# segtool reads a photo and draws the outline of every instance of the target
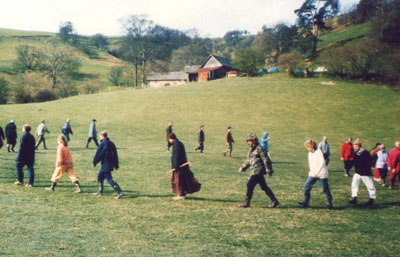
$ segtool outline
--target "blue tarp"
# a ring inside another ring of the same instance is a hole
[[[275,73],[279,72],[279,69],[276,67],[271,67],[268,71],[268,73]]]

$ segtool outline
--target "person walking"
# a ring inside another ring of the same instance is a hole
[[[191,194],[200,191],[201,185],[194,176],[192,172],[189,167],[189,164],[187,160],[184,144],[180,141],[178,139],[174,133],[170,133],[168,136],[168,140],[172,146],[171,165],[172,168],[171,181],[172,192],[177,195],[173,198],[176,200],[184,200],[187,194]]]
[[[349,172],[353,166],[354,155],[354,151],[352,143],[352,139],[350,136],[342,145],[340,153],[341,160],[344,162],[345,174],[346,177],[351,177],[350,173]]]
[[[261,139],[261,143],[260,144],[264,149],[267,153],[268,156],[271,160],[271,157],[269,151],[269,146],[268,142],[270,138],[267,131],[265,131]]]
[[[376,168],[379,172],[380,180],[381,185],[384,187],[386,186],[385,182],[386,176],[387,178],[388,168],[387,163],[389,154],[385,151],[385,147],[383,144],[379,146],[379,150],[380,149],[376,154],[377,158],[376,163]]]
[[[381,145],[378,141],[375,146],[370,152],[372,160],[371,165],[374,171],[374,174],[373,179],[379,183],[380,185],[381,183],[381,179],[378,168],[376,168],[377,156],[377,152],[381,151],[380,150],[380,145]]]
[[[5,132],[7,140],[7,151],[10,152],[10,146],[12,152],[16,152],[15,151],[14,149],[16,144],[17,138],[17,130],[14,119],[13,121],[12,119],[6,126],[5,128]]]
[[[87,149],[89,147],[89,143],[91,142],[92,139],[95,143],[97,148],[99,145],[97,139],[96,123],[96,119],[92,119],[92,123],[90,124],[88,138],[86,146]]]
[[[322,140],[318,145],[318,149],[320,149],[322,151],[324,159],[325,159],[326,166],[328,166],[330,159],[329,160],[330,153],[330,149],[328,141],[326,136],[324,136]]]
[[[204,125],[201,125],[199,131],[197,133],[197,139],[199,143],[199,146],[193,150],[196,152],[198,150],[200,150],[200,153],[203,153],[204,149],[205,134],[204,133]]]
[[[17,181],[13,184],[18,185],[22,185],[24,180],[23,167],[27,166],[29,177],[28,183],[25,185],[28,187],[32,187],[34,183],[34,171],[35,151],[36,147],[35,146],[35,140],[34,136],[30,134],[31,128],[27,123],[23,127],[23,133],[20,138],[19,143],[19,150],[17,155],[15,159],[16,163]]]
[[[232,129],[231,126],[228,126],[227,131],[225,134],[225,140],[227,145],[227,149],[223,152],[223,154],[225,157],[228,152],[228,157],[230,157],[232,156],[233,146],[234,140],[232,136],[231,129]]]
[[[352,180],[351,187],[351,193],[352,199],[348,202],[352,204],[357,204],[357,198],[359,186],[361,180],[365,185],[368,191],[369,199],[367,203],[364,204],[367,206],[372,206],[376,197],[376,190],[373,182],[371,170],[371,165],[372,159],[370,153],[366,150],[362,148],[362,145],[359,139],[356,139],[353,145],[355,154],[354,155],[354,163],[355,173]]]
[[[64,173],[67,173],[72,182],[76,187],[76,193],[81,193],[81,189],[78,177],[74,173],[72,157],[68,147],[68,143],[64,135],[60,135],[57,139],[58,144],[57,151],[57,157],[55,165],[56,167],[54,171],[51,179],[52,183],[50,187],[45,190],[54,191],[57,184],[59,180]]]
[[[73,133],[70,123],[70,119],[68,118],[64,124],[61,130],[61,131],[65,138],[68,143],[70,140],[69,134],[73,135]]]
[[[44,149],[47,149],[46,144],[45,137],[44,137],[46,132],[49,133],[51,133],[50,132],[45,124],[45,120],[42,120],[38,127],[37,127],[35,135],[40,138],[36,146],[36,148],[37,150],[41,142],[43,142]]]
[[[172,145],[169,141],[168,137],[172,132],[173,134],[173,128],[172,130],[173,125],[172,122],[170,122],[167,127],[166,130],[167,147],[167,152],[171,151],[170,150],[170,148]]]
[[[306,208],[309,207],[309,203],[311,196],[311,191],[314,184],[319,180],[322,188],[327,198],[328,203],[326,207],[329,209],[332,209],[332,196],[329,188],[328,181],[328,169],[326,165],[326,161],[323,153],[321,149],[316,147],[316,142],[310,139],[305,142],[305,147],[308,151],[309,172],[308,177],[306,181],[304,190],[305,200],[297,203]]]
[[[0,149],[3,147],[4,143],[3,144],[5,137],[5,135],[2,127],[0,125]]]
[[[271,201],[269,208],[275,208],[280,204],[272,191],[266,183],[264,176],[268,173],[269,177],[273,175],[272,164],[267,155],[266,151],[262,148],[258,142],[258,138],[253,134],[249,134],[247,137],[247,142],[250,148],[247,158],[242,166],[240,167],[239,172],[244,172],[248,168],[250,168],[250,177],[247,184],[247,190],[245,202],[239,205],[239,207],[246,208],[250,207],[250,204],[255,186],[259,184],[261,188],[267,195]]]
[[[394,188],[394,184],[396,180],[396,177],[398,177],[398,186],[400,191],[400,179],[399,175],[400,169],[400,141],[396,141],[395,144],[395,148],[391,150],[389,154],[387,163],[390,174],[389,181],[390,179],[390,189],[392,189]]]
[[[104,179],[108,182],[117,194],[115,197],[116,199],[120,199],[124,194],[118,183],[113,180],[112,173],[114,169],[119,170],[119,163],[117,151],[115,144],[110,140],[108,136],[106,131],[102,131],[100,134],[100,140],[101,142],[99,146],[93,159],[93,163],[94,167],[101,161],[101,167],[98,173],[97,181],[98,183],[98,192],[94,193],[94,195],[101,196],[103,195]]]

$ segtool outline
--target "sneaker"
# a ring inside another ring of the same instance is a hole
[[[185,200],[185,196],[176,196],[172,199],[177,200]]]
[[[393,186],[391,185],[390,184],[389,189],[393,189]]]
[[[77,193],[81,193],[82,191],[80,187],[79,187],[73,192]]]
[[[114,197],[117,199],[123,198],[122,197],[124,194],[125,193],[121,192],[119,193]]]
[[[382,183],[382,187],[386,187],[386,184],[384,183]]]
[[[301,205],[305,208],[308,208],[309,206],[309,204],[305,201],[300,201],[297,203]]]
[[[31,184],[27,184],[24,186],[29,187],[33,187],[33,185]]]
[[[50,191],[54,191],[54,187],[46,187],[45,190]]]
[[[351,177],[349,173],[346,172],[344,176],[347,177]]]
[[[14,182],[15,185],[21,185],[23,184],[19,181]]]
[[[270,202],[272,203],[267,207],[271,208],[275,208],[280,205],[280,202],[277,200],[273,200],[275,201]]]
[[[93,195],[98,196],[103,196],[103,192],[97,191],[99,192],[93,193]]]

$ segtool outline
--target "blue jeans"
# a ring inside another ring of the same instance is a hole
[[[111,171],[99,171],[98,176],[98,181],[103,187],[104,180],[108,180],[106,181],[112,186],[114,186],[114,182],[112,176]]]
[[[317,180],[320,180],[321,188],[322,186],[323,191],[329,200],[333,198],[332,197],[329,187],[328,183],[328,179],[322,179],[311,177],[309,176],[306,181],[305,186],[305,190],[304,194],[305,194],[306,201],[309,201],[310,197],[310,193],[314,184],[315,184]]]
[[[34,166],[33,164],[29,164],[22,162],[16,162],[16,167],[17,177],[19,182],[23,183],[24,177],[23,171],[23,167],[26,165],[28,169],[29,180],[28,184],[33,185],[34,181]]]

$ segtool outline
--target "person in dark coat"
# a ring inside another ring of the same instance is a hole
[[[61,130],[61,131],[63,134],[67,142],[71,141],[70,140],[69,134],[73,135],[73,133],[70,123],[70,119],[68,118],[64,124]]]
[[[172,132],[173,134],[172,126],[173,128],[173,125],[171,121],[166,129],[166,133],[167,145],[167,152],[171,151],[170,150],[170,148],[172,145],[169,141],[168,137]]]
[[[195,150],[195,152],[200,149],[200,153],[203,153],[204,147],[205,136],[204,131],[204,125],[201,125],[199,131],[197,133],[197,137],[199,144],[199,146],[193,150]]]
[[[173,148],[171,159],[172,174],[171,179],[171,184],[173,193],[177,195],[173,199],[180,200],[184,200],[186,195],[194,193],[200,191],[201,185],[194,176],[189,167],[186,155],[184,144],[178,140],[175,134],[171,133],[168,137],[168,139],[171,144]]]
[[[4,132],[2,127],[0,127],[0,150],[2,148],[3,144],[3,142],[5,138]]]
[[[6,125],[5,132],[7,140],[7,151],[10,152],[10,145],[11,147],[11,151],[15,153],[14,149],[16,144],[17,134],[17,130],[14,119],[12,120]]]
[[[101,161],[101,167],[99,171],[97,180],[98,182],[98,191],[95,195],[103,196],[103,192],[104,180],[106,179],[107,181],[112,187],[117,194],[115,198],[120,199],[124,194],[121,189],[117,182],[114,181],[112,177],[112,171],[115,169],[119,169],[119,165],[118,156],[115,144],[108,138],[106,130],[100,133],[100,141],[101,141],[94,157],[93,162],[94,167]]]
[[[351,186],[352,199],[348,202],[352,204],[357,204],[357,197],[359,185],[361,181],[364,183],[368,191],[369,197],[369,201],[364,205],[371,206],[374,204],[374,200],[376,197],[376,190],[372,178],[371,168],[372,158],[370,154],[367,150],[363,149],[360,140],[356,139],[353,144],[355,154],[354,155],[354,160],[355,174],[354,174]]]
[[[35,150],[35,140],[34,136],[30,134],[31,128],[27,123],[23,127],[24,132],[20,138],[19,149],[18,153],[15,159],[16,161],[17,180],[14,184],[18,185],[22,185],[24,177],[23,171],[23,167],[26,165],[28,169],[29,179],[28,184],[25,185],[28,187],[32,187],[34,183],[34,172]]]

